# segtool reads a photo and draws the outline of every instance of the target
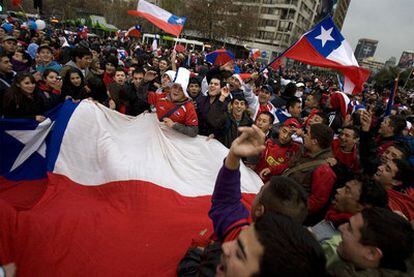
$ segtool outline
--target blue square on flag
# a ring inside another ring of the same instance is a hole
[[[176,25],[184,25],[185,21],[186,21],[186,17],[179,17],[175,15],[171,15],[168,20],[168,23]]]
[[[317,25],[311,30],[305,36],[315,49],[325,57],[326,57],[333,51],[339,47],[344,39],[340,32],[335,25],[330,17],[324,20]]]

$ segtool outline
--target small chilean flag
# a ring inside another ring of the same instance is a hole
[[[344,92],[349,94],[354,93],[361,92],[363,84],[368,78],[370,73],[368,70],[359,67],[352,50],[350,46],[334,23],[331,17],[327,17],[305,34],[297,41],[268,65],[276,70],[280,64],[280,58],[285,57],[308,64],[321,67],[329,68],[340,71],[344,76]]]
[[[181,17],[174,15],[167,11],[153,4],[147,2],[143,0],[139,0],[138,3],[137,10],[129,10],[128,13],[134,15],[142,17],[146,19],[158,27],[166,32],[174,35],[178,37],[183,29],[184,24],[186,20],[186,17]]]
[[[134,37],[138,38],[141,37],[141,27],[140,25],[136,25],[130,28],[129,29],[126,34],[126,36],[130,37]]]
[[[250,57],[254,60],[258,58],[261,54],[260,50],[258,49],[251,49],[250,52]]]

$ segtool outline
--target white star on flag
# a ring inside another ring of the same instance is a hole
[[[178,18],[176,21],[176,23],[181,24],[183,23],[183,19],[182,18]]]
[[[329,28],[331,29],[325,30],[322,25],[321,28],[321,34],[315,37],[315,39],[321,40],[323,48],[327,41],[335,41],[335,40],[331,35],[332,30],[333,32],[333,27]]]
[[[35,152],[39,153],[42,157],[46,158],[46,145],[45,140],[51,129],[54,123],[48,118],[42,122],[33,130],[18,130],[6,131],[6,133],[10,135],[25,145],[16,159],[10,171],[10,172],[14,170],[22,164]]]

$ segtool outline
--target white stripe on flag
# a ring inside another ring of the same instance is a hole
[[[149,14],[158,18],[166,22],[168,22],[169,18],[173,15],[171,13],[153,4],[147,2],[143,0],[139,0],[138,4],[137,11]]]
[[[68,122],[53,173],[64,175],[79,184],[92,186],[117,181],[138,180],[151,182],[165,188],[171,189],[183,196],[196,197],[194,196],[212,195],[216,176],[229,150],[216,140],[207,141],[205,136],[199,136],[192,138],[183,135],[159,122],[154,114],[142,114],[137,117],[129,117],[87,100],[83,100],[79,105]],[[263,183],[256,173],[241,164],[241,188],[243,193],[257,193]]]

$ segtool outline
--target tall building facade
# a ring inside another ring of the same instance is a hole
[[[336,26],[341,30],[350,4],[351,0],[337,0],[335,6],[334,4],[333,13],[333,19],[335,23]]]
[[[245,0],[236,2],[241,5],[258,5],[259,9],[259,16],[257,31],[254,37],[247,38],[245,44],[250,48],[259,48],[262,52],[262,60],[269,60],[276,56],[287,48],[297,39],[315,24],[315,20],[321,0]]]
[[[361,61],[367,58],[375,56],[375,52],[379,41],[370,39],[362,38],[363,39],[359,39],[359,40],[354,53],[357,60],[357,61]]]

